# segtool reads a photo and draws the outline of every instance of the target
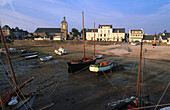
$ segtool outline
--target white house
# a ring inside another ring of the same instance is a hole
[[[114,26],[110,25],[100,25],[100,23],[98,29],[87,29],[86,32],[86,39],[89,40],[94,40],[94,34],[95,36],[95,40],[100,41],[118,41],[122,42],[123,38],[125,41],[125,28],[111,28]]]
[[[170,33],[166,33],[168,32],[164,33],[163,34],[159,36],[159,41],[163,43],[165,43],[170,42],[169,40],[170,36]]]
[[[141,42],[141,41],[143,38],[143,29],[131,29],[133,30],[129,30],[129,42]]]

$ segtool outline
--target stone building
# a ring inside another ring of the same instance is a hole
[[[17,26],[14,30],[14,28],[11,29],[8,25],[4,25],[6,26],[3,26],[2,31],[5,38],[10,40],[11,39],[16,40],[20,40],[24,39],[24,38],[28,33],[29,32],[22,30],[24,29],[19,29]]]
[[[11,33],[11,28],[7,25],[6,25],[2,27],[2,31],[4,36],[6,37],[11,36],[12,32]]]
[[[95,32],[94,31],[94,29],[87,29],[86,32],[86,39],[89,40],[94,40],[94,33],[95,33],[95,40],[100,41],[118,41],[120,42],[125,41],[125,28],[113,28],[112,29],[113,25],[100,25],[99,23],[98,29],[95,29]]]
[[[141,42],[141,41],[143,38],[143,29],[131,29],[133,30],[129,30],[129,42]]]
[[[35,36],[48,37],[53,38],[53,36],[62,36],[65,40],[67,37],[68,27],[68,23],[66,21],[64,16],[62,23],[61,21],[61,28],[37,28],[33,34]]]
[[[153,43],[154,41],[154,39],[155,35],[143,35],[143,42],[149,42]],[[156,37],[155,42],[159,42],[157,34]]]
[[[19,29],[17,26],[14,30],[14,28],[11,29],[12,33],[12,34],[15,38],[15,40],[20,40],[24,39],[24,38],[28,33],[29,32],[22,30],[24,29]]]

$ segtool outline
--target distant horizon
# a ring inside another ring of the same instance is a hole
[[[38,28],[61,28],[60,24],[65,15],[68,26],[68,31],[71,32],[71,29],[74,28],[78,29],[80,33],[82,26],[82,10],[84,13],[85,28],[92,29],[94,28],[93,24],[96,23],[96,29],[98,29],[98,25],[109,25],[113,24],[113,28],[125,28],[125,32],[129,34],[129,29],[143,29],[144,33],[149,34],[147,35],[152,35],[156,33],[164,32],[165,29],[168,32],[170,32],[170,1],[158,0],[142,0],[138,1],[134,0],[123,0],[119,1],[113,0],[107,0],[103,1],[99,0],[80,0],[82,1],[76,0],[71,1],[67,0],[37,0],[35,1],[31,0],[27,1],[17,0],[0,0],[1,4],[0,5],[0,15],[1,13],[0,19],[2,26],[8,25],[12,28],[18,27],[21,29],[26,30],[31,33],[35,31]]]

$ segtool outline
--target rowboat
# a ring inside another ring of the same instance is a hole
[[[139,44],[132,42],[131,43],[132,46],[137,46]]]
[[[89,66],[89,70],[92,72],[100,72],[110,70],[113,66],[113,64],[114,60],[107,60],[100,62],[101,63],[91,65]]]
[[[45,61],[50,60],[54,57],[50,56],[45,56],[47,57],[42,57],[41,56],[40,61]]]
[[[98,59],[102,59],[103,57],[103,55],[95,55],[95,58]],[[94,57],[93,55],[92,58]]]
[[[59,47],[59,49],[54,51],[55,53],[59,55],[63,55],[66,54],[66,50],[62,47]]]
[[[11,100],[8,104],[11,109],[12,110],[27,110],[33,105],[35,98],[36,94],[33,94],[27,97],[25,96],[26,97],[24,100],[24,98],[21,100],[17,100],[15,96],[15,99]]]
[[[35,55],[26,56],[25,59],[29,59],[38,58],[38,55],[37,54]]]

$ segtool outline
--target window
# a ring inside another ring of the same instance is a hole
[[[108,30],[108,33],[110,33],[110,30]]]

